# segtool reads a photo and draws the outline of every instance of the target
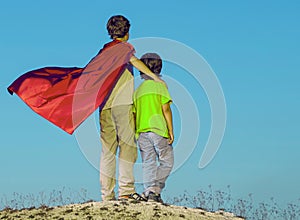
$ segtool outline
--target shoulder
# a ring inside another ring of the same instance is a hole
[[[132,50],[134,50],[134,49],[133,45],[127,42],[122,42],[114,40],[109,42],[105,44],[104,44],[103,48],[108,48],[114,46],[118,48],[120,47],[125,48]]]
[[[148,82],[147,81],[149,80],[145,80],[138,86],[137,91],[144,90],[147,86],[148,88],[147,84],[148,86]]]
[[[168,90],[167,86],[164,84],[163,83],[152,80],[146,80],[145,83],[147,86],[156,90]]]
[[[135,91],[135,95],[136,93],[139,97],[140,96],[146,93],[149,93],[149,89],[150,91],[153,90],[153,86],[150,85],[152,85],[150,81],[151,80],[144,80],[137,88]]]
[[[127,42],[122,42],[121,44],[125,47],[131,50],[135,50],[132,44],[131,44]]]
[[[145,87],[146,87],[148,91],[150,91],[155,94],[160,95],[164,95],[169,93],[167,88],[166,85],[160,82],[159,82],[152,80],[146,80],[148,81]]]
[[[157,87],[162,90],[168,90],[168,88],[166,82],[165,83],[157,82],[155,80],[156,86]]]

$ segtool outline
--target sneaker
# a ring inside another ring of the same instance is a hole
[[[144,192],[140,195],[142,197],[144,201],[148,201],[148,198]]]
[[[152,192],[149,192],[148,199],[149,202],[154,202],[163,203],[163,201],[160,194],[156,194]]]
[[[118,198],[118,200],[123,201],[148,201],[146,200],[137,193],[133,193],[128,195],[123,195]]]

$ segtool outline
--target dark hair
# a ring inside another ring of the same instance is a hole
[[[145,53],[140,59],[152,72],[159,76],[161,76],[160,74],[162,67],[162,60],[160,56],[158,54],[154,53]],[[150,77],[146,75],[142,72],[140,72],[141,77],[144,79],[151,79]]]
[[[107,30],[112,39],[117,38],[121,38],[125,36],[129,31],[130,25],[130,23],[128,19],[121,15],[117,15],[110,17],[110,18],[107,23]]]

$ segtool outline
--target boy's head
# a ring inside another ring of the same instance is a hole
[[[159,76],[161,76],[160,74],[162,67],[162,60],[160,56],[158,54],[154,53],[145,53],[140,59],[152,72]],[[150,77],[145,74],[141,72],[140,73],[141,77],[144,79],[151,79]]]
[[[107,23],[107,30],[112,39],[119,38],[123,38],[129,32],[130,24],[129,20],[123,16],[121,15],[115,15],[110,18]]]

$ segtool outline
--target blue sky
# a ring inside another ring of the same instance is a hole
[[[210,183],[215,189],[226,189],[227,185],[231,186],[233,196],[246,197],[250,192],[257,201],[267,201],[271,196],[283,204],[300,198],[300,176],[299,172],[300,140],[300,117],[299,54],[300,44],[299,13],[300,5],[299,1],[200,1],[154,1],[145,3],[136,1],[112,4],[108,1],[37,1],[30,0],[22,1],[13,0],[0,2],[0,21],[1,35],[0,40],[1,88],[0,97],[2,105],[0,115],[1,121],[0,164],[1,169],[0,194],[10,194],[14,192],[35,193],[67,186],[75,189],[86,188],[92,197],[100,198],[100,189],[97,170],[88,162],[82,153],[75,137],[65,133],[31,111],[18,97],[9,95],[5,88],[20,75],[30,70],[46,66],[84,66],[109,39],[105,27],[108,18],[115,14],[122,14],[129,18],[132,24],[130,32],[131,39],[146,37],[160,37],[175,40],[192,48],[202,55],[214,71],[222,87],[226,101],[227,113],[227,125],[222,145],[211,163],[203,169],[198,168],[199,160],[209,133],[210,113],[208,102],[203,89],[190,78],[176,65],[165,63],[163,73],[182,83],[196,103],[200,113],[201,126],[198,143],[192,155],[168,180],[165,194],[171,196],[181,194],[185,189],[192,193],[200,189],[206,189]],[[179,136],[181,123],[177,111],[174,107],[175,133]]]

